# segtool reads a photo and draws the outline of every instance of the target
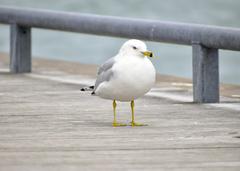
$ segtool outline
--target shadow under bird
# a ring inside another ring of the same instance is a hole
[[[144,126],[145,124],[135,122],[134,111],[134,100],[142,96],[148,92],[153,86],[156,80],[156,71],[151,61],[146,57],[153,57],[153,53],[147,50],[146,44],[142,41],[134,39],[131,39],[124,43],[120,49],[117,55],[109,59],[104,63],[100,67],[97,74],[97,78],[94,86],[86,87],[82,88],[81,91],[92,91],[92,95],[95,95],[105,99],[113,100],[113,109],[114,117],[112,125],[115,127],[118,126],[126,126],[127,124],[117,122],[116,115],[116,108],[117,104],[116,101],[130,102],[132,115],[132,120],[130,123],[131,126]]]

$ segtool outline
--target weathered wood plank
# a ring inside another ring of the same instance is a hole
[[[23,75],[0,74],[0,164],[0,170],[59,170],[176,170],[240,170],[240,127],[239,123],[240,119],[239,111],[230,110],[197,104],[185,104],[161,99],[145,97],[136,101],[136,120],[150,124],[149,126],[132,128],[132,127],[113,128],[111,125],[112,117],[111,101],[104,100],[79,91],[80,86],[33,78]],[[130,107],[128,103],[118,103],[118,121],[126,122],[130,121]]]

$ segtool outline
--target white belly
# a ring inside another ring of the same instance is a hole
[[[102,82],[104,83],[100,84],[95,94],[103,98],[121,101],[130,101],[142,96],[146,93],[151,89],[155,82],[156,76],[156,72],[154,67],[149,59],[145,58],[144,58],[137,61],[136,60],[132,61],[131,60],[120,62],[113,67],[114,74],[110,81]]]

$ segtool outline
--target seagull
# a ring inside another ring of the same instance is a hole
[[[130,102],[132,117],[132,121],[130,122],[130,126],[145,126],[146,124],[139,123],[135,122],[134,109],[134,100],[142,96],[148,92],[152,88],[155,83],[156,79],[156,71],[151,61],[146,57],[153,57],[153,53],[147,50],[146,44],[142,41],[134,39],[132,39],[125,42],[120,49],[117,55],[109,59],[99,67],[95,84],[94,86],[86,87],[82,88],[81,91],[91,90],[93,95],[95,95],[105,99],[113,100],[113,114],[114,114],[112,126],[116,127],[119,126],[127,126],[127,124],[117,122],[116,113],[117,101]]]

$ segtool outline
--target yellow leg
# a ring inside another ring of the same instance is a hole
[[[112,125],[113,126],[115,127],[120,126],[128,126],[126,124],[118,123],[116,120],[116,109],[117,103],[116,105],[116,100],[113,100],[113,105],[114,119]]]
[[[148,126],[146,124],[136,123],[135,120],[134,111],[134,107],[135,103],[134,105],[134,100],[131,101],[131,105],[132,119],[131,126]]]

